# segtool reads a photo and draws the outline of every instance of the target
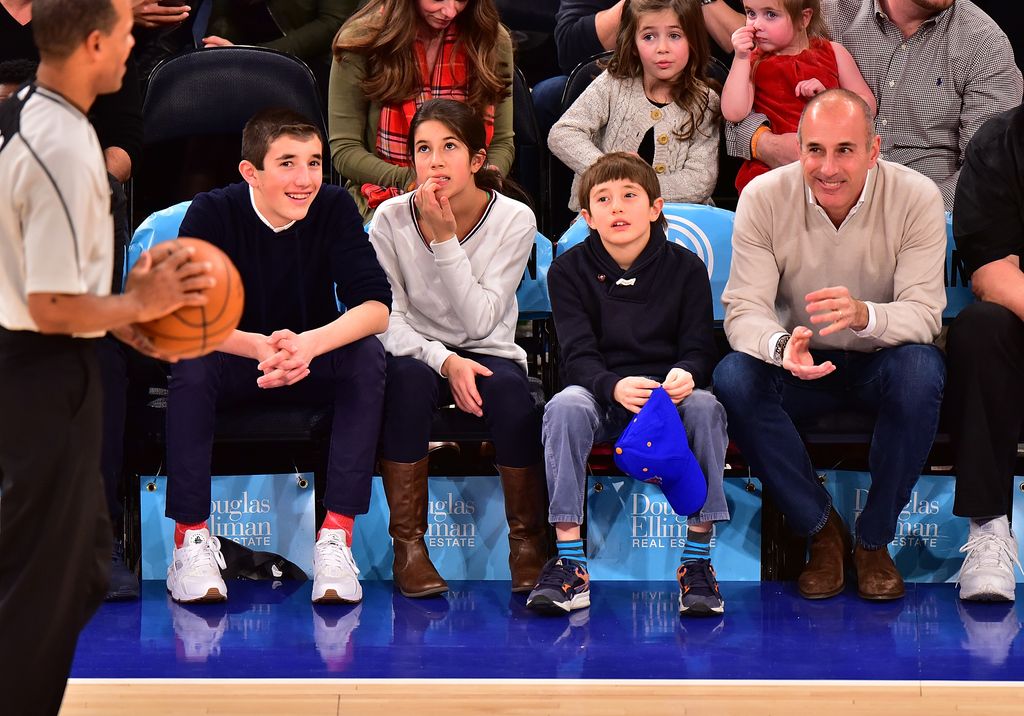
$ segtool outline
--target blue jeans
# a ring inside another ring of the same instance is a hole
[[[550,503],[549,520],[552,524],[561,523],[582,524],[587,475],[586,460],[594,443],[614,440],[620,435],[633,415],[617,404],[610,407],[603,406],[583,387],[572,385],[557,393],[545,407],[543,426],[544,453]],[[728,441],[725,412],[712,393],[697,389],[677,406],[684,422],[690,446],[708,482],[708,496],[700,513],[689,516],[688,524],[729,520],[729,513],[724,494],[723,479],[725,456]]]
[[[857,542],[866,549],[879,549],[894,539],[898,515],[907,502],[928,455],[936,432],[945,378],[945,366],[941,351],[936,346],[911,344],[871,352],[813,351],[815,363],[832,360],[837,370],[823,378],[804,382],[785,370],[743,353],[733,352],[720,362],[714,373],[714,390],[728,413],[730,432],[756,475],[760,477],[785,516],[789,527],[801,535],[815,534],[823,528],[831,509],[831,496],[818,480],[797,428],[801,424],[820,415],[841,410],[859,410],[876,415],[869,455],[871,482],[868,499],[856,525]]]

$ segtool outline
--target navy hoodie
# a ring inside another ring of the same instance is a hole
[[[609,255],[596,232],[592,231],[586,240],[555,259],[547,278],[560,350],[564,384],[584,387],[605,405],[612,405],[615,384],[625,376],[651,376],[661,381],[674,366],[690,372],[697,388],[709,384],[718,352],[713,333],[712,295],[705,265],[695,253],[667,240],[661,224],[652,223],[651,239],[631,267],[624,272]]]

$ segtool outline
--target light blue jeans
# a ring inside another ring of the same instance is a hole
[[[614,440],[619,436],[633,416],[618,404],[605,408],[583,387],[572,385],[559,392],[546,404],[543,422],[543,444],[549,496],[549,520],[552,524],[561,523],[582,524],[587,475],[586,462],[594,443]],[[678,409],[683,420],[690,446],[708,482],[707,500],[700,512],[688,517],[688,525],[729,520],[728,508],[724,494],[723,475],[728,437],[725,411],[711,392],[698,389],[680,403]]]

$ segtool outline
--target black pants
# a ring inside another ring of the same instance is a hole
[[[180,523],[196,524],[208,519],[211,499],[210,468],[217,405],[258,406],[270,403],[301,405],[334,405],[324,505],[328,510],[347,515],[365,514],[368,509],[384,392],[384,350],[378,338],[371,336],[316,357],[310,364],[310,375],[294,385],[264,390],[255,383],[261,374],[254,360],[218,352],[172,365],[169,387],[167,417],[168,485],[166,516]]]
[[[493,371],[490,377],[477,376],[477,387],[483,402],[483,418],[494,442],[497,464],[510,467],[529,467],[541,461],[541,411],[536,406],[530,391],[527,375],[514,360],[458,350],[458,354],[476,361]],[[387,354],[387,379],[381,452],[383,458],[397,462],[413,463],[427,455],[432,418],[439,406],[452,403],[452,398],[448,382],[427,364],[413,357],[398,357]]]
[[[946,348],[948,356],[947,419],[952,433],[957,474],[954,514],[974,518],[1008,515],[1012,512],[1012,494],[1018,442],[1024,417],[1024,323],[1011,311],[995,303],[979,302],[964,308],[950,328]]]
[[[0,329],[0,696],[3,712],[25,716],[58,713],[79,634],[105,596],[110,566],[111,536],[100,473],[101,416],[101,383],[92,341]]]

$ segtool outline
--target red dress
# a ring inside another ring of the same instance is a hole
[[[795,96],[796,83],[810,79],[817,79],[828,89],[839,88],[838,67],[834,49],[828,40],[812,37],[808,48],[796,55],[764,54],[755,49],[751,56],[752,64],[761,58],[754,71],[753,81],[755,93],[752,110],[768,116],[773,134],[781,134],[796,131],[803,108],[809,98]],[[737,175],[736,187],[739,192],[755,177],[770,170],[762,161],[750,159],[744,163]]]

